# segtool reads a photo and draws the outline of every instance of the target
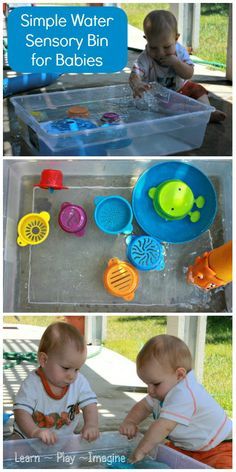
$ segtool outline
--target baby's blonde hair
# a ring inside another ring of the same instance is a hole
[[[39,344],[38,353],[43,352],[47,354],[53,352],[62,351],[70,343],[74,343],[75,347],[79,352],[83,352],[85,349],[85,342],[83,337],[77,328],[65,322],[56,322],[49,325],[43,334]]]
[[[192,357],[189,349],[187,345],[180,339],[174,336],[168,335],[159,335],[152,338],[146,343],[138,354],[136,361],[138,370],[143,367],[143,365],[153,359],[157,360],[160,365],[165,366],[170,366],[175,372],[178,367],[184,367],[188,373],[192,368]]]
[[[145,18],[143,24],[143,29],[147,40],[149,40],[163,32],[172,33],[176,36],[178,35],[178,28],[177,21],[175,17],[171,12],[164,10],[154,10],[148,14]]]

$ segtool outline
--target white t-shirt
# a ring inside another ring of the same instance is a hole
[[[173,430],[168,437],[174,444],[177,447],[193,451],[206,451],[213,448],[226,439],[232,439],[232,423],[221,406],[219,405],[196,379],[193,371],[190,371],[187,376],[169,391],[163,402],[160,402],[149,395],[145,398],[149,407],[151,407],[155,419],[163,418],[177,422],[177,426]]]
[[[75,381],[71,384],[62,398],[58,399],[53,398],[45,388],[39,375],[33,370],[23,382],[16,397],[13,409],[21,409],[26,411],[31,414],[36,424],[40,427],[55,430],[57,434],[69,434],[73,432],[79,421],[79,413],[86,405],[97,403],[97,399],[95,394],[92,390],[86,378],[80,372]],[[27,437],[22,432],[16,422],[14,424],[14,430],[23,437]]]
[[[183,86],[186,81],[177,75],[174,69],[170,66],[161,66],[156,60],[152,59],[148,53],[146,48],[138,57],[133,66],[130,77],[131,85],[132,87],[132,75],[138,76],[143,82],[157,82],[161,85],[165,87],[169,88],[173,90],[179,90]],[[176,45],[176,55],[181,61],[193,66],[193,64],[187,51],[181,44],[177,42]]]

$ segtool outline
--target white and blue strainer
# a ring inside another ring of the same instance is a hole
[[[126,238],[127,250],[127,256],[130,262],[138,269],[142,271],[146,271],[155,270],[160,271],[165,268],[164,251],[163,245],[155,238],[151,236],[146,235],[138,236],[134,236],[130,235]]]

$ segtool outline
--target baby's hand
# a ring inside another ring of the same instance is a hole
[[[145,456],[145,454],[141,451],[137,449],[132,453],[132,454],[128,460],[128,462],[133,464],[142,460]]]
[[[41,439],[42,442],[46,444],[51,445],[55,444],[57,440],[57,437],[54,431],[52,431],[49,429],[43,429],[39,428],[35,430],[32,435],[32,438],[37,438]]]
[[[147,84],[142,82],[138,85],[135,86],[133,90],[133,94],[134,98],[142,98],[144,92],[145,92],[151,89],[151,85]]]
[[[81,434],[82,438],[89,441],[93,441],[97,439],[99,436],[99,430],[97,426],[90,425],[90,426],[85,424],[81,432]]]
[[[168,55],[164,57],[163,57],[159,60],[160,64],[164,66],[174,66],[179,60],[177,56],[175,55]]]
[[[136,436],[137,432],[138,432],[138,428],[136,424],[132,422],[123,422],[120,426],[119,430],[120,434],[124,435],[128,437],[128,439],[131,439]]]

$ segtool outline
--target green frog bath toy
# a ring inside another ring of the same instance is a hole
[[[163,182],[156,187],[150,188],[148,192],[149,197],[153,200],[153,205],[156,212],[159,216],[166,220],[171,221],[183,219],[188,215],[192,223],[198,222],[201,216],[198,210],[191,211],[194,205],[195,204],[198,209],[202,209],[205,204],[205,199],[203,196],[199,196],[195,199],[194,195],[190,187],[186,183],[181,180],[168,180]]]

